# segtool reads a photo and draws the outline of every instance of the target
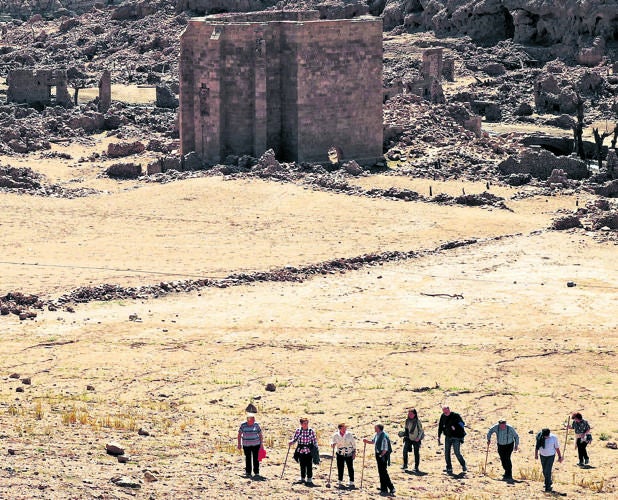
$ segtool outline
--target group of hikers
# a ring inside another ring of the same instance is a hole
[[[466,435],[465,424],[461,416],[447,406],[443,406],[437,430],[438,445],[442,445],[441,439],[444,435],[445,474],[453,474],[451,455],[452,451],[461,466],[462,474],[467,473],[467,465],[460,449]],[[288,444],[288,449],[282,473],[282,477],[292,445],[297,444],[293,456],[300,466],[300,483],[313,486],[313,465],[320,462],[317,435],[309,426],[309,420],[304,416]],[[255,414],[251,411],[238,430],[238,449],[244,449],[246,477],[251,477],[251,472],[259,478],[260,459],[266,454],[261,426],[255,421]],[[354,461],[357,455],[356,440],[348,430],[345,423],[340,423],[331,438],[330,445],[336,461],[339,487],[344,488],[344,472],[347,467],[349,489],[355,489],[355,478]],[[503,480],[510,484],[514,484],[511,456],[519,447],[519,434],[506,420],[502,419],[488,429],[485,470],[492,437],[495,433],[498,454],[504,471]],[[395,489],[388,472],[392,450],[391,440],[381,424],[375,424],[375,435],[370,439],[363,439],[363,443],[373,445],[380,482],[380,490],[383,495],[394,495]],[[414,474],[420,474],[420,450],[425,433],[416,409],[410,407],[402,429],[397,435],[403,439],[403,469],[408,471],[408,456],[412,451],[414,455]],[[540,459],[545,491],[552,492],[552,470],[556,455],[561,463],[563,459],[558,439],[548,428],[544,428],[536,435],[535,460]],[[590,426],[580,413],[573,413],[566,427],[574,430],[580,466],[588,466],[589,460],[586,448],[591,441]],[[332,472],[332,462],[327,486],[329,486]],[[363,471],[364,467],[364,453],[363,449]]]

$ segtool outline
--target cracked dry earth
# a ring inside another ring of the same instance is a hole
[[[359,439],[371,435],[374,423],[381,421],[394,438],[409,406],[416,406],[428,436],[421,447],[423,477],[401,472],[401,440],[395,439],[391,474],[399,498],[544,498],[532,433],[547,425],[564,441],[563,423],[572,411],[581,411],[593,427],[590,470],[579,469],[571,434],[564,463],[555,467],[555,489],[573,498],[614,498],[618,491],[617,453],[605,443],[618,440],[616,368],[618,273],[615,242],[601,242],[583,230],[547,231],[558,210],[575,208],[575,195],[513,197],[517,189],[492,187],[491,192],[504,197],[511,211],[347,196],[261,180],[190,179],[161,185],[98,178],[92,167],[71,168],[59,160],[37,161],[36,168],[58,183],[77,177],[76,185],[101,190],[103,194],[70,200],[1,193],[1,292],[21,291],[52,299],[81,286],[109,283],[130,286],[307,265],[374,252],[416,251],[408,258],[359,266],[357,270],[324,272],[300,282],[265,282],[222,288],[203,288],[153,299],[108,301],[74,305],[74,312],[41,310],[33,321],[20,321],[13,315],[0,317],[0,454],[0,498],[177,498],[377,498],[378,473],[367,449],[362,489],[352,492],[326,487],[330,465],[328,438],[342,420]],[[458,478],[442,475],[444,458],[435,438],[441,403],[460,413],[469,427],[463,452],[470,466],[467,476]],[[281,479],[288,441],[301,415],[307,415],[320,440],[322,457],[312,490],[296,484],[297,466],[291,459]],[[243,458],[235,449],[236,432],[248,403],[254,400],[269,452],[262,466],[264,482],[241,478]],[[521,450],[513,456],[516,485],[505,485],[496,452],[492,448],[485,472],[486,430],[502,416],[521,433]],[[363,177],[356,182],[365,188],[393,186],[451,194],[483,192],[486,184],[418,180],[390,175]],[[106,443],[118,442],[131,459],[124,465],[105,452]],[[133,479],[141,488],[122,488],[111,481],[121,475]],[[474,239],[478,242],[455,248],[433,251],[445,243]],[[356,464],[359,486],[362,460],[362,444]],[[138,436],[138,428],[148,429],[150,436]],[[276,392],[264,391],[267,383],[275,384]],[[146,470],[158,480],[149,483]]]

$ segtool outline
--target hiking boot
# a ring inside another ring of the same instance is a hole
[[[301,476],[299,482],[301,483],[305,483],[305,478]]]
[[[403,470],[407,470],[408,468],[409,467],[405,464],[401,466],[402,471]]]
[[[467,467],[464,465],[462,468],[462,472],[465,472],[463,473],[467,472]]]
[[[353,481],[349,481],[348,487],[351,489],[355,489],[355,485]]]
[[[453,469],[447,468],[442,471],[448,474],[452,474],[453,471],[451,470]]]
[[[584,460],[584,464],[587,465],[589,464],[589,458],[585,458]]]
[[[419,472],[420,474],[420,470],[418,466],[414,468],[414,473],[418,474]]]
[[[582,461],[580,461],[576,464],[581,467],[584,465],[584,462]]]
[[[313,483],[312,478],[307,478],[306,483],[306,485],[313,485]]]

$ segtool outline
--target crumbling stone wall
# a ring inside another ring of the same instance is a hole
[[[46,106],[54,103],[62,106],[69,107],[73,104],[67,87],[67,75],[66,70],[57,70],[45,69],[41,70],[25,69],[16,69],[9,71],[7,79],[8,88],[7,93],[7,101],[11,102],[42,106]],[[52,98],[51,88],[56,86],[56,93],[54,101]]]
[[[194,151],[204,160],[211,163],[219,162],[227,156],[248,154],[257,157],[272,148],[279,159],[299,161],[328,161],[327,151],[334,145],[342,149],[344,158],[367,162],[376,160],[382,153],[382,22],[374,18],[320,21],[318,11],[272,11],[254,13],[219,15],[191,20],[181,38],[180,83],[180,130],[182,155]]]
[[[571,179],[583,179],[589,177],[589,172],[586,163],[578,159],[571,156],[556,156],[550,152],[539,147],[531,147],[518,158],[510,157],[499,164],[498,168],[501,174],[505,175],[518,174],[529,174],[536,178],[544,180],[548,179],[554,170],[562,170]]]

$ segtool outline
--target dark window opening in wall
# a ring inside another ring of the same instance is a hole
[[[505,39],[510,39],[514,38],[515,30],[513,18],[507,8],[502,8],[504,17],[504,21]]]

